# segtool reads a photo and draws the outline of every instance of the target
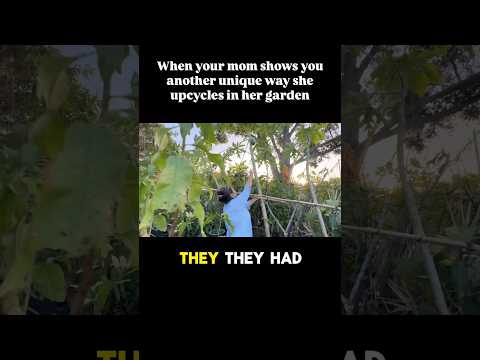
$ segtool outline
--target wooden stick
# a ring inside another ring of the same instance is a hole
[[[270,233],[270,229],[268,221],[268,218],[264,201],[261,197],[260,200],[261,207],[263,220],[264,224],[265,232],[266,237],[271,237]],[[249,146],[252,164],[255,179],[259,194],[262,195],[261,190],[261,185],[257,175],[257,172],[255,160],[253,152],[253,148],[251,142],[249,142]]]
[[[445,238],[441,238],[428,236],[421,236],[414,234],[408,234],[394,231],[378,229],[370,227],[361,227],[349,225],[342,225],[342,229],[364,232],[368,232],[368,233],[385,235],[400,238],[422,242],[428,242],[434,244],[440,245],[457,247],[474,250],[475,251],[480,251],[480,245],[453,240]]]
[[[336,207],[331,205],[323,204],[316,204],[312,202],[300,201],[301,200],[285,199],[271,196],[256,194],[250,194],[251,197],[264,198],[262,199],[277,202],[285,202],[296,203],[306,205],[315,206],[333,209],[339,209],[340,211],[341,207],[340,206]],[[213,190],[211,191],[217,191],[217,189],[211,188],[205,187],[207,188],[203,188],[203,190],[208,191]]]
[[[473,133],[473,141],[475,152],[477,165],[478,167],[478,173],[480,176],[480,153],[479,146],[477,138],[477,133],[476,135],[477,130],[474,130]]]
[[[404,147],[406,135],[406,106],[407,88],[405,75],[400,73],[401,86],[402,94],[400,106],[400,118],[397,136],[397,152],[398,168],[407,210],[415,233],[421,237],[425,237],[425,232],[417,204],[415,195],[407,173],[407,168],[405,164]],[[441,314],[450,314],[446,301],[445,296],[436,265],[428,243],[422,242],[421,248],[425,264],[425,268],[429,278],[436,307]]]
[[[310,157],[309,149],[307,147],[306,171],[307,179],[309,186],[313,202],[318,205],[318,202],[315,189],[311,181],[309,169]],[[326,228],[321,211],[319,207],[315,207],[320,224],[321,228],[322,234],[325,238],[329,236],[327,231]]]

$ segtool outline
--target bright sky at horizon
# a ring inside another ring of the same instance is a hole
[[[322,161],[316,171],[312,168],[312,175],[318,174],[322,170],[326,168],[330,171],[326,178],[328,181],[328,179],[340,177],[341,167],[340,154],[333,154]],[[221,154],[230,147],[233,143],[237,143],[243,140],[242,136],[228,135],[228,142],[224,144],[217,144],[212,147],[211,152]],[[304,180],[305,162],[296,165],[292,172],[292,177],[294,181],[303,184],[307,183],[305,178]],[[171,132],[177,144],[180,144],[182,140],[179,129],[179,123],[162,123],[165,127],[172,129]],[[192,145],[196,136],[200,136],[200,130],[195,125],[186,139],[186,149],[191,150],[193,149]],[[246,153],[240,157],[234,157],[231,161],[227,163],[227,169],[231,164],[235,164],[244,160],[251,169],[250,155]],[[267,175],[267,170],[265,166],[261,166],[257,169],[259,174],[260,175]],[[268,175],[271,176],[271,172],[268,168]]]

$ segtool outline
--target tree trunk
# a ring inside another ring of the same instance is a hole
[[[310,157],[307,149],[306,171],[307,179],[309,185],[312,198],[312,201],[316,204],[318,204],[318,202],[315,189],[313,185],[310,177],[309,168]],[[315,206],[315,209],[320,223],[322,234],[324,237],[328,237],[328,235],[320,208],[321,207]]]
[[[249,141],[249,147],[251,156],[252,166],[256,183],[258,190],[258,194],[261,196],[262,192],[260,182],[257,175],[257,171],[256,166],[253,150],[251,143]],[[262,198],[260,198],[260,202],[263,220],[264,224],[265,232],[266,237],[270,237],[270,230],[269,226],[267,213],[264,201]]]
[[[273,179],[276,181],[281,181],[281,178],[280,171],[279,171],[274,159],[268,161],[272,172]]]
[[[400,117],[399,128],[397,138],[397,156],[399,171],[407,208],[413,228],[415,234],[424,237],[425,235],[423,226],[413,190],[409,181],[404,159],[404,145],[406,128],[405,105],[407,90],[404,79],[402,76],[402,95],[400,109]],[[442,287],[429,245],[426,243],[422,243],[421,247],[425,263],[425,267],[430,281],[436,306],[441,314],[449,314]]]
[[[473,133],[473,141],[475,150],[476,160],[478,169],[478,173],[480,176],[480,153],[479,146],[477,138],[477,130],[474,130]]]

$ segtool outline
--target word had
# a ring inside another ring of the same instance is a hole
[[[270,255],[270,263],[273,264],[299,264],[302,260],[302,255],[298,252],[294,252],[290,253],[286,252],[282,254],[282,252],[271,252]]]

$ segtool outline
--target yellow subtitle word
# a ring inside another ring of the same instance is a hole
[[[127,351],[114,351],[108,350],[106,351],[102,350],[104,351],[97,351],[97,359],[108,360],[140,360],[140,355],[138,350],[134,351],[129,355],[131,356],[127,356]]]
[[[215,264],[216,259],[218,255],[218,252],[178,252],[181,257],[182,264],[199,264],[203,265],[210,264]]]

